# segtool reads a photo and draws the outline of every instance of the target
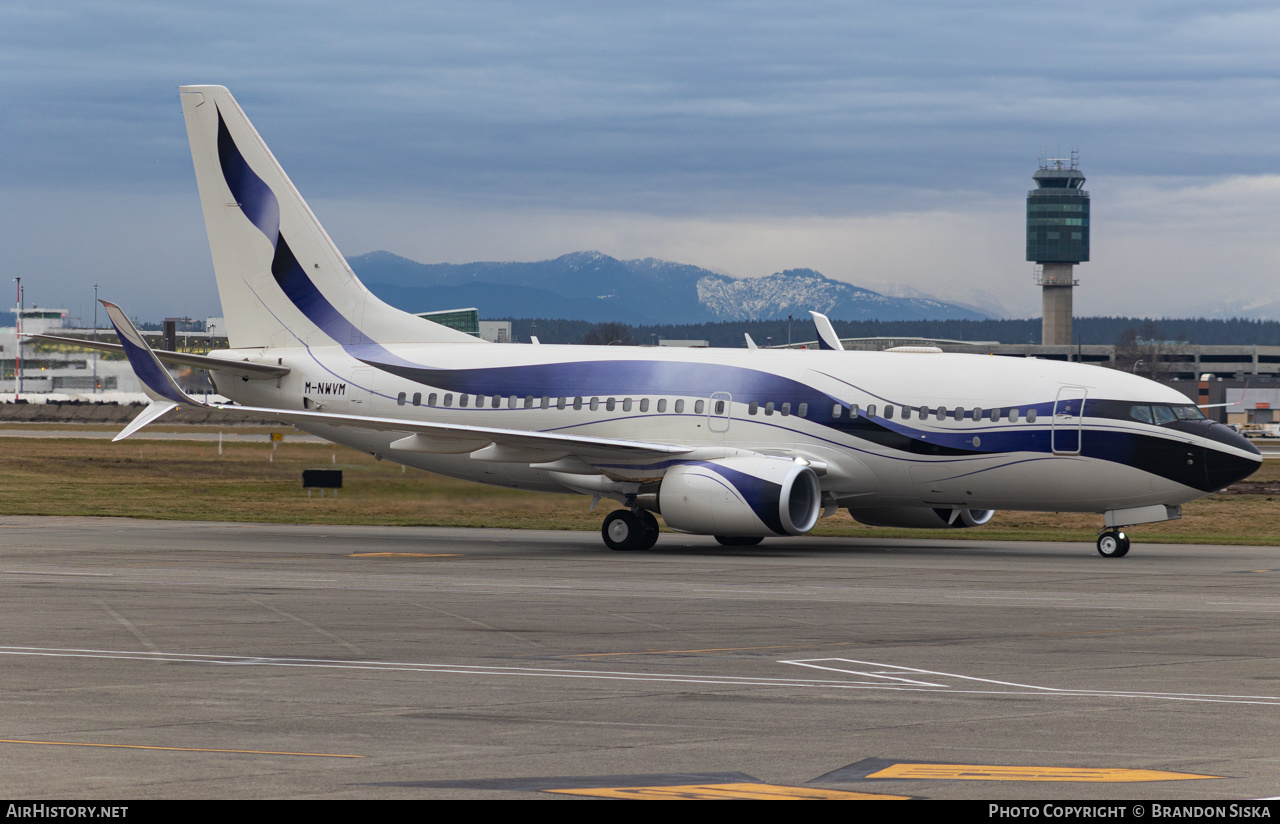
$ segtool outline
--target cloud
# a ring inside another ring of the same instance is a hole
[[[161,295],[143,278],[208,259],[198,224],[177,222],[197,201],[175,87],[182,83],[228,84],[305,195],[334,214],[327,227],[355,252],[380,247],[426,260],[496,256],[529,259],[591,246],[620,255],[669,257],[746,275],[807,264],[842,279],[901,282],[943,296],[953,282],[994,291],[1030,315],[1039,310],[1022,253],[1021,205],[1037,155],[1079,148],[1095,199],[1094,261],[1081,268],[1080,311],[1141,312],[1198,289],[1257,290],[1274,267],[1262,215],[1277,204],[1249,187],[1280,171],[1279,8],[1264,2],[1081,2],[1067,6],[927,0],[906,4],[726,2],[389,2],[359,7],[337,2],[180,4],[120,0],[112,3],[0,4],[0,201],[7,210],[0,263],[79,290],[108,274],[157,306]],[[1153,269],[1170,288],[1146,288],[1137,274]],[[170,304],[157,315],[196,312]]]

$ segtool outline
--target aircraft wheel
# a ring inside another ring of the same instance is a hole
[[[638,518],[641,524],[643,533],[643,540],[638,548],[642,550],[647,550],[652,548],[656,543],[659,537],[659,525],[655,516],[651,513],[647,511],[641,510],[638,514]]]
[[[611,549],[617,551],[631,551],[645,548],[644,543],[647,534],[641,519],[627,510],[615,510],[605,517],[602,527],[602,536],[605,544]]]
[[[741,546],[755,546],[762,542],[763,537],[757,536],[748,537],[740,536],[714,536],[716,541],[720,544],[724,546],[736,547]]]
[[[1113,531],[1107,531],[1100,535],[1097,541],[1097,550],[1102,557],[1113,558],[1123,557],[1128,553],[1130,546],[1130,540],[1123,532]]]

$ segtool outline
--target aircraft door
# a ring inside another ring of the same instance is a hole
[[[376,370],[368,368],[361,368],[353,370],[347,386],[347,397],[350,414],[369,415],[374,414],[370,409],[373,393],[373,387]]]
[[[1067,455],[1080,454],[1081,448],[1083,413],[1087,392],[1087,388],[1076,386],[1063,386],[1059,390],[1055,403],[1051,429],[1052,450],[1054,454]]]
[[[718,392],[710,395],[708,410],[708,427],[711,432],[723,433],[728,431],[730,423],[731,395],[725,392]]]

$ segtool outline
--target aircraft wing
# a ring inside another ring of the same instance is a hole
[[[575,435],[344,414],[327,412],[202,403],[183,392],[159,362],[158,353],[151,349],[119,307],[101,300],[117,332],[121,345],[152,403],[113,440],[124,439],[180,404],[274,418],[288,423],[360,428],[368,430],[406,433],[406,437],[392,444],[394,448],[409,451],[450,454],[469,453],[482,460],[549,463],[566,457],[639,459],[690,453],[694,449],[684,446]]]
[[[408,451],[439,453],[473,453],[487,448],[486,457],[495,461],[548,462],[569,456],[609,459],[621,457],[647,458],[691,453],[692,447],[616,439],[465,425],[459,425],[310,411],[214,404],[207,407],[259,417],[271,417],[288,423],[351,427],[369,430],[406,433],[407,437],[391,445],[396,448]]]
[[[208,370],[213,369],[230,372],[239,377],[246,377],[250,379],[272,379],[284,376],[290,372],[290,368],[282,365],[257,363],[249,361],[235,361],[194,354],[174,352],[163,350],[152,350],[158,360],[166,363]],[[74,345],[90,349],[118,354],[125,352],[124,345],[52,335],[35,334],[23,337],[30,340],[52,343]]]

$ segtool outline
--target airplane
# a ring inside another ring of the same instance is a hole
[[[753,546],[765,538],[803,535],[841,507],[864,525],[962,529],[988,523],[996,509],[1102,513],[1097,549],[1104,558],[1124,557],[1131,543],[1123,528],[1180,518],[1182,505],[1248,476],[1260,466],[1261,452],[1229,427],[1208,420],[1190,399],[1161,384],[1110,368],[1057,361],[943,353],[925,346],[879,352],[843,351],[828,318],[815,312],[822,350],[742,349],[696,349],[494,344],[390,307],[360,282],[226,87],[183,86],[180,94],[230,347],[201,356],[152,350],[117,305],[102,301],[151,403],[116,438],[124,439],[179,405],[206,406],[180,389],[161,361],[205,368],[216,391],[235,403],[211,407],[280,420],[338,444],[442,475],[508,487],[613,500],[623,506],[603,518],[602,539],[611,550],[649,550],[659,538],[658,514],[672,531],[713,536],[725,546]]]

